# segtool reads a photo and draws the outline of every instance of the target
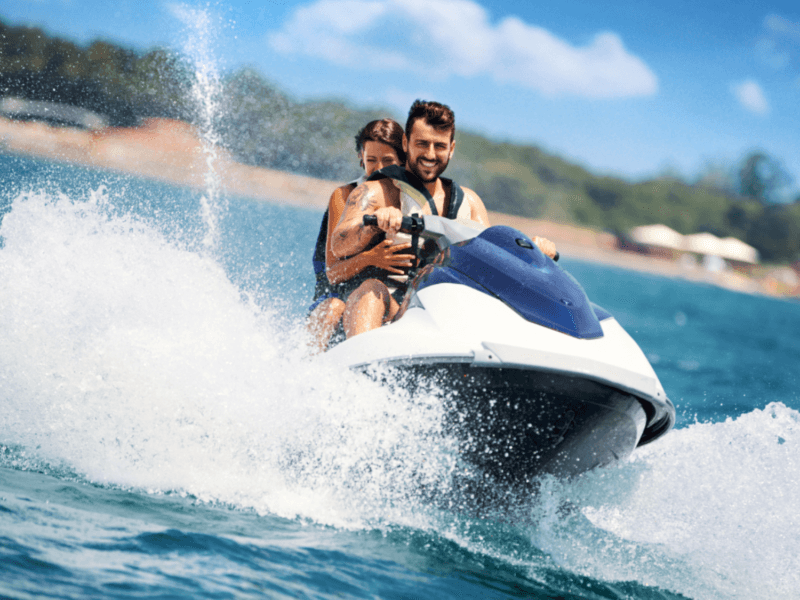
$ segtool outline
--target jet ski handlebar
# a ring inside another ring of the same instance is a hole
[[[448,219],[428,216],[432,221],[427,229],[425,220],[421,215],[403,216],[399,232],[415,235],[421,235],[426,238],[437,239],[441,248],[450,243],[468,240],[478,235],[484,228],[480,227],[476,229],[458,224]],[[363,222],[365,226],[378,226],[378,221],[376,215],[363,215]],[[557,262],[561,256],[557,253],[552,259]],[[448,238],[448,243],[441,239]]]
[[[415,216],[404,216],[399,231],[403,233],[412,234],[418,234],[425,230],[425,225],[422,217],[413,215]],[[378,220],[375,215],[363,215],[363,221],[364,225],[371,226],[378,226]]]

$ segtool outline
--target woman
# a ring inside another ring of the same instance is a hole
[[[335,189],[330,199],[328,209],[323,217],[313,260],[317,281],[313,303],[309,308],[308,326],[314,351],[320,352],[326,349],[341,320],[348,295],[363,282],[365,270],[369,273],[371,267],[402,275],[403,269],[411,266],[412,255],[401,253],[411,247],[410,243],[394,245],[391,240],[385,240],[371,249],[347,258],[339,259],[331,251],[330,237],[340,218],[349,194],[361,183],[375,171],[391,165],[405,165],[405,154],[402,147],[403,127],[392,119],[383,119],[370,122],[355,136],[357,153],[364,175],[357,180]]]

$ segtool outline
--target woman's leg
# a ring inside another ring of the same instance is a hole
[[[391,295],[387,286],[381,281],[374,279],[368,279],[357,288],[348,298],[343,317],[343,324],[347,338],[379,328],[388,318],[392,318],[399,308],[398,304]]]
[[[311,340],[311,346],[312,352],[317,353],[324,352],[327,348],[331,338],[345,310],[345,304],[340,298],[328,298],[319,304],[310,314],[307,321],[307,327]]]

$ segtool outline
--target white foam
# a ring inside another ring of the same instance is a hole
[[[468,548],[519,563],[528,559],[504,556],[505,546],[487,544],[454,518],[429,519],[418,496],[419,482],[446,487],[455,466],[453,443],[442,431],[442,406],[435,394],[413,398],[356,375],[328,371],[305,355],[301,330],[286,324],[277,311],[247,300],[210,255],[190,251],[133,216],[114,216],[107,193],[99,189],[83,202],[39,192],[18,197],[0,226],[0,376],[0,443],[17,445],[40,460],[65,467],[99,483],[148,490],[172,491],[288,517],[298,516],[341,527],[370,527],[396,523],[432,528]],[[799,414],[781,404],[773,404],[724,423],[691,425],[635,452],[630,462],[589,474],[572,484],[547,483],[535,509],[536,527],[519,529],[565,570],[606,581],[636,581],[696,598],[787,598],[800,596],[800,525],[795,505],[800,494]],[[566,501],[577,509],[564,515]],[[544,561],[531,566],[533,578]]]
[[[635,452],[631,461],[616,468],[591,473],[580,482],[562,487],[554,484],[551,493],[559,502],[568,499],[581,509],[565,521],[553,509],[534,536],[534,542],[552,555],[565,569],[609,581],[637,581],[687,595],[692,598],[792,598],[800,596],[800,520],[796,508],[800,490],[800,414],[777,402],[760,410],[717,424],[696,424],[670,433],[664,438]]]
[[[441,433],[441,405],[432,398],[410,398],[353,374],[327,371],[306,356],[303,337],[274,312],[247,301],[210,256],[186,251],[134,217],[112,217],[104,208],[108,196],[97,192],[88,203],[34,193],[17,199],[0,230],[6,244],[0,251],[0,363],[3,410],[0,414],[0,442],[22,446],[50,464],[62,464],[95,482],[151,490],[173,491],[290,517],[298,515],[338,526],[358,527],[387,518],[404,503],[413,506],[414,478],[447,479],[447,439]]]

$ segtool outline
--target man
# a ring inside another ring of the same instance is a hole
[[[486,208],[476,193],[468,188],[462,188],[452,181],[441,177],[454,153],[455,118],[451,109],[441,103],[417,100],[410,109],[403,139],[403,149],[407,155],[405,169],[394,167],[380,171],[355,189],[348,198],[344,211],[331,239],[332,251],[339,258],[350,257],[371,247],[385,239],[396,239],[403,216],[414,214],[436,214],[461,221],[474,222],[486,227],[490,225]],[[343,317],[344,328],[348,338],[373,329],[394,318],[405,290],[405,282],[387,273],[384,277],[365,280],[348,298]],[[534,238],[538,246],[552,258],[555,254],[555,245],[543,238]],[[364,226],[363,215],[375,214],[378,226]]]

